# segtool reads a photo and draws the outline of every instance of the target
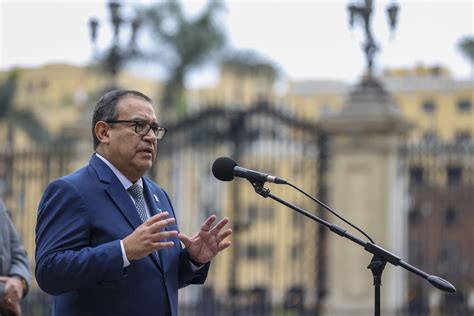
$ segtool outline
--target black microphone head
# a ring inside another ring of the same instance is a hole
[[[230,158],[226,157],[218,157],[214,162],[212,168],[212,172],[214,176],[218,179],[222,181],[231,181],[234,179],[233,170],[235,166],[237,166],[236,162]]]

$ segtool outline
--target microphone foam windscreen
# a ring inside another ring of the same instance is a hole
[[[214,176],[218,179],[222,181],[231,181],[234,179],[233,170],[235,166],[237,166],[236,162],[230,158],[226,157],[218,157],[214,162],[212,168],[212,172]]]

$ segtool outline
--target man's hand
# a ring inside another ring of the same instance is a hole
[[[4,298],[0,305],[1,305],[6,309],[13,313],[13,315],[17,316],[21,316],[21,309],[20,302],[23,296],[23,288],[22,283],[20,279],[16,277],[0,277],[0,282],[5,283]]]
[[[171,248],[175,243],[171,241],[161,241],[165,239],[175,237],[178,235],[178,231],[165,231],[163,228],[175,222],[175,218],[168,218],[168,212],[163,212],[151,217],[141,225],[134,230],[133,233],[123,239],[123,244],[128,260],[133,260],[140,259],[147,256],[154,251],[166,248]]]
[[[216,219],[216,215],[211,215],[202,225],[200,230],[197,234],[190,238],[184,234],[179,234],[178,237],[187,249],[191,257],[195,262],[203,264],[208,262],[216,256],[221,251],[227,248],[231,245],[231,241],[225,241],[226,238],[232,234],[232,230],[230,228],[221,233],[222,228],[229,222],[228,218],[222,219],[216,226],[211,229],[212,224]]]

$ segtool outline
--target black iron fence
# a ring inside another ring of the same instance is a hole
[[[17,230],[22,237],[22,241],[28,253],[33,269],[34,267],[33,260],[35,245],[35,234],[36,212],[41,194],[45,187],[52,179],[60,177],[70,171],[70,164],[72,151],[70,147],[54,147],[31,144],[27,147],[15,148],[11,144],[0,149],[0,196],[6,204],[10,215],[15,224]],[[30,292],[22,305],[24,315],[38,316],[51,314],[51,298],[39,289],[33,279]]]
[[[472,251],[474,242],[474,143],[470,142],[447,144],[432,142],[425,142],[420,144],[408,146],[405,151],[410,177],[410,206],[408,218],[409,245],[408,246],[409,262],[423,269],[448,280],[456,286],[458,292],[454,294],[446,294],[426,285],[422,279],[409,275],[409,290],[407,300],[408,309],[412,315],[474,315],[474,252]]]
[[[174,202],[181,230],[188,233],[197,231],[201,222],[211,213],[232,218],[233,231],[233,246],[214,262],[205,288],[185,289],[180,295],[182,306],[200,306],[200,312],[191,313],[192,308],[186,308],[186,315],[220,315],[228,311],[243,315],[272,315],[276,313],[315,313],[320,307],[325,289],[325,284],[321,276],[325,274],[320,242],[325,232],[312,222],[270,200],[263,199],[255,193],[250,183],[242,179],[227,183],[217,181],[210,172],[212,161],[221,156],[229,156],[240,165],[283,177],[315,194],[324,195],[324,176],[320,142],[325,138],[314,124],[294,118],[264,101],[247,110],[225,109],[219,107],[208,109],[170,127],[170,133],[159,146],[159,162],[151,173],[158,183],[166,187]],[[272,192],[315,213],[317,207],[302,196],[288,188],[268,184]]]

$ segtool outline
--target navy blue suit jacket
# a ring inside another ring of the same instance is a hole
[[[196,272],[191,268],[187,251],[183,249],[177,238],[168,239],[174,241],[174,247],[158,251],[159,257],[154,254],[133,262],[124,269],[120,241],[141,224],[141,220],[133,203],[125,189],[109,167],[94,154],[88,166],[49,184],[44,193],[39,205],[36,230],[36,278],[40,287],[47,293],[54,295],[53,314],[62,316],[77,315],[177,315],[178,301],[178,289],[190,284],[201,284],[206,280],[209,264]],[[143,176],[144,194],[152,216],[160,210],[169,212],[171,216],[175,216],[171,203],[165,191],[146,177]],[[174,225],[166,228],[168,230],[177,230],[178,226]]]

